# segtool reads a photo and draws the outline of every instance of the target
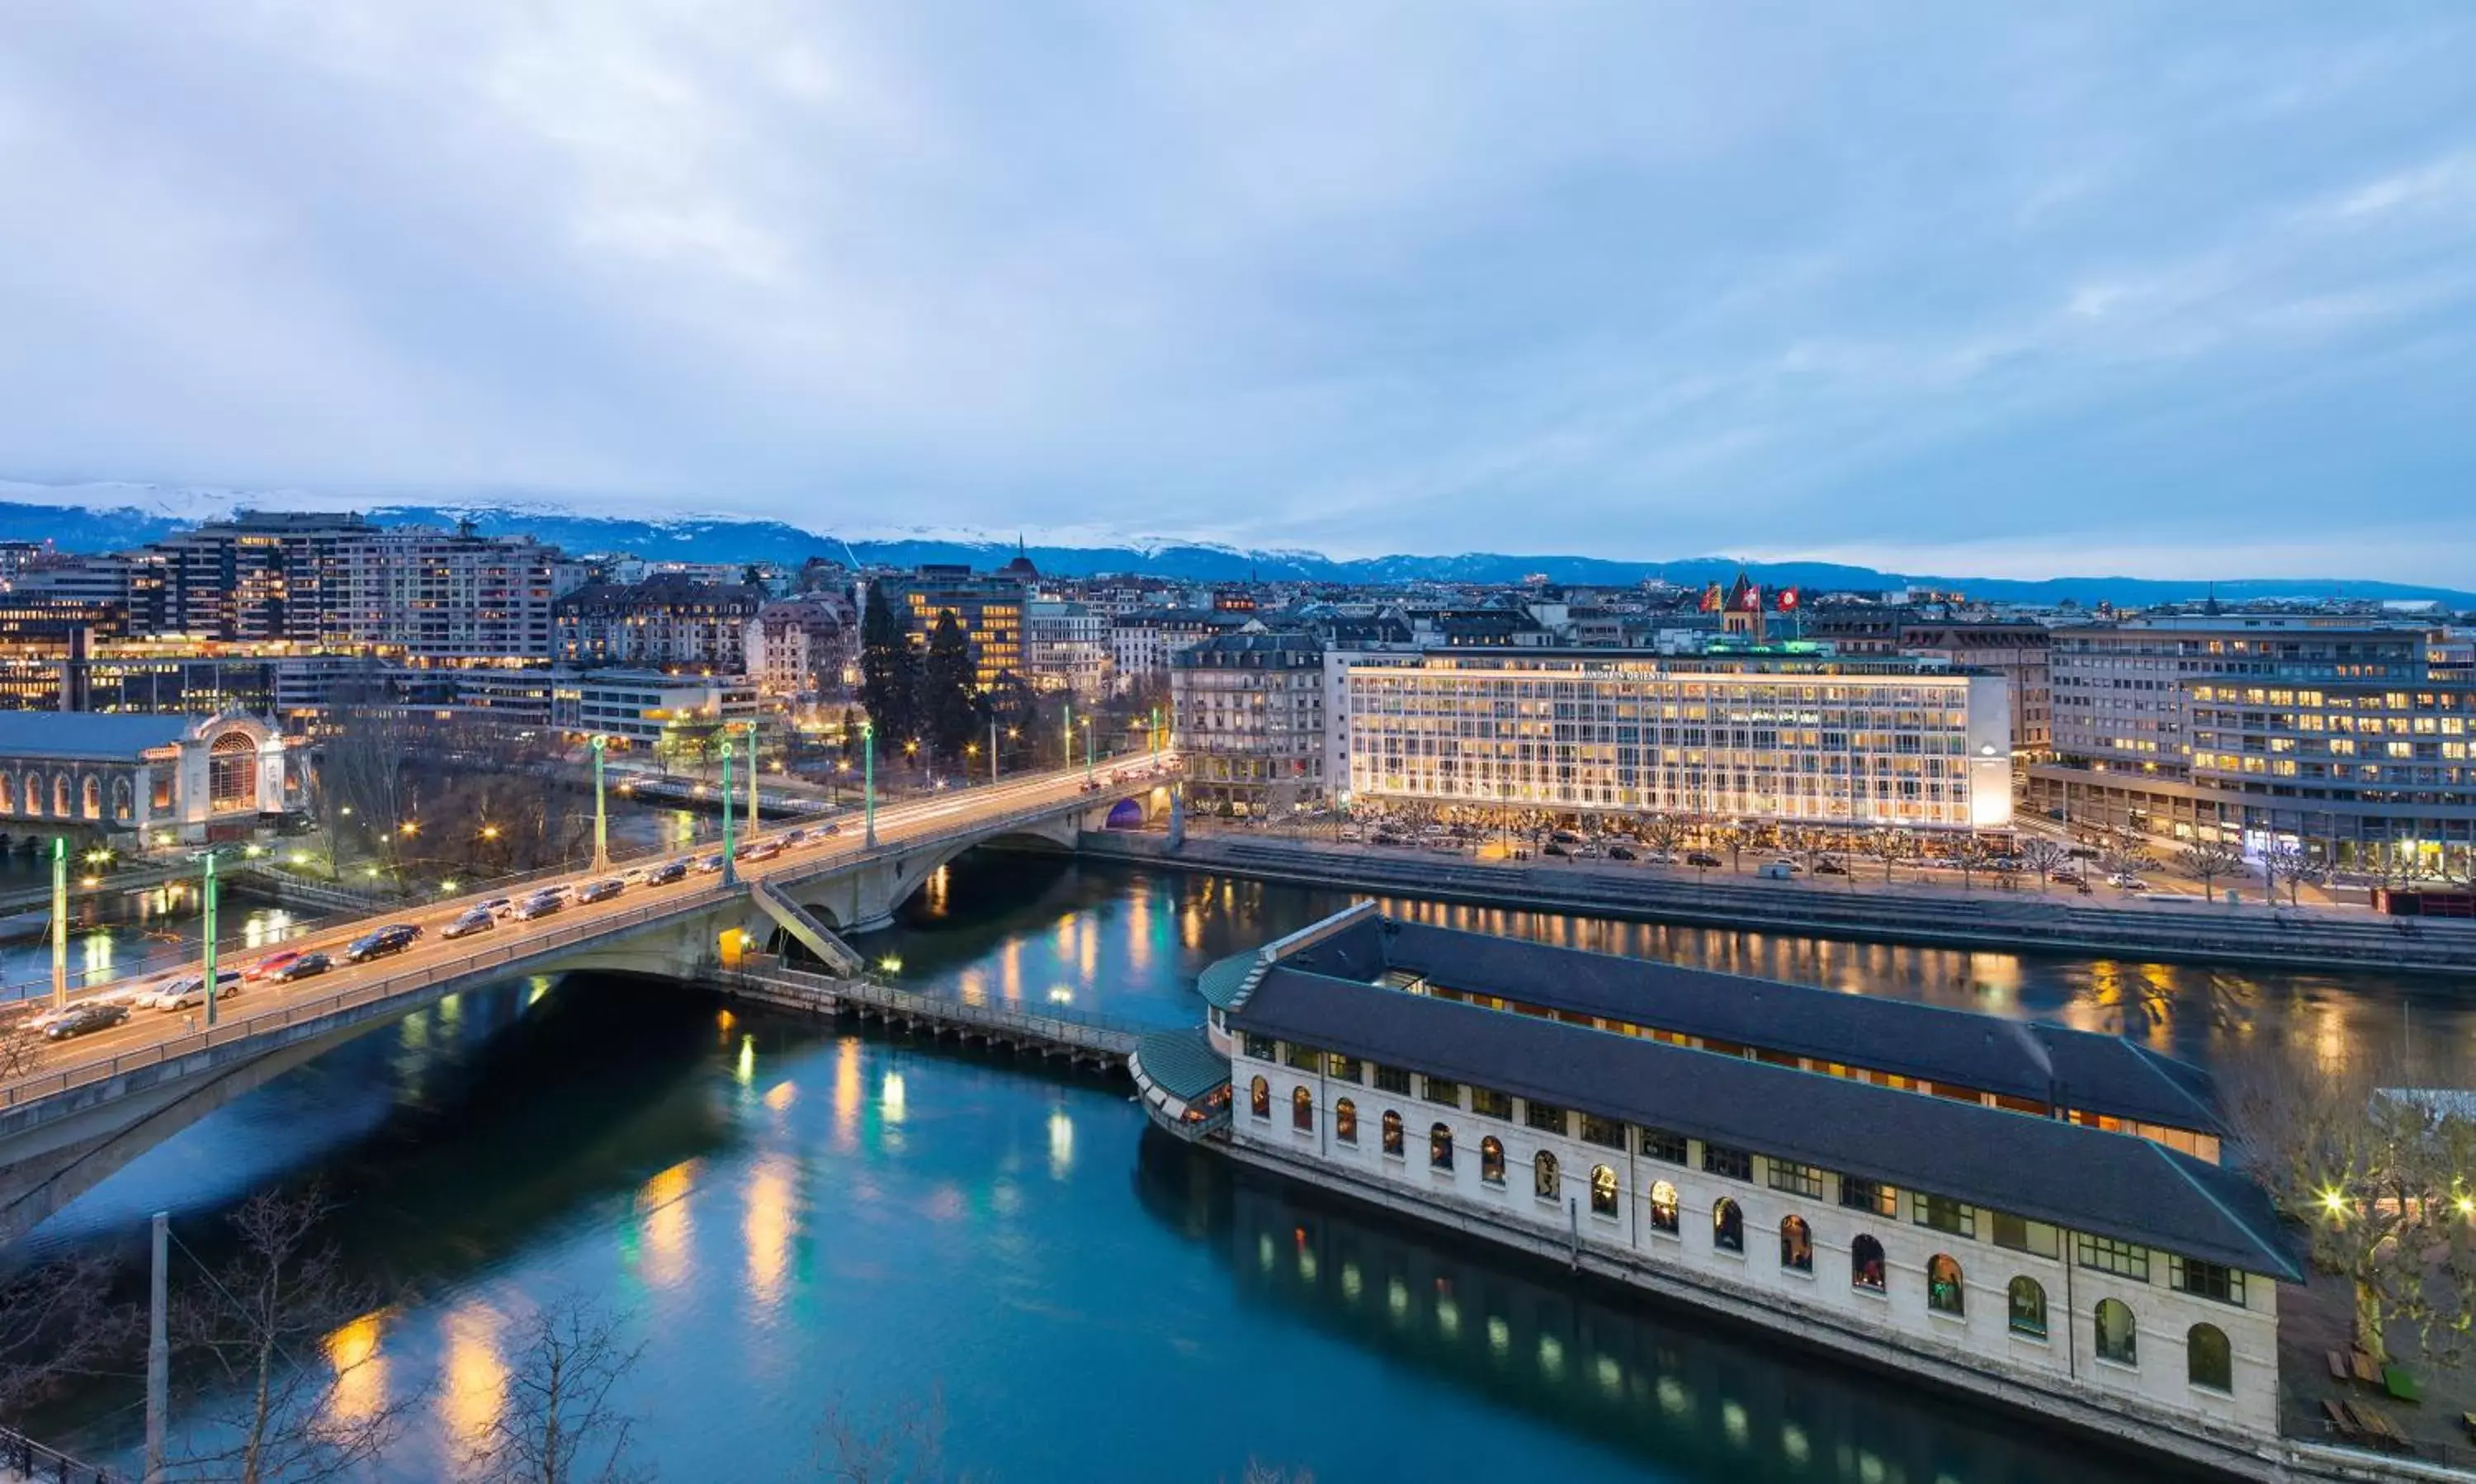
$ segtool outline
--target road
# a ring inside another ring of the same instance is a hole
[[[710,894],[719,876],[692,871],[680,881],[660,886],[630,885],[610,900],[568,906],[532,923],[504,918],[489,931],[452,941],[438,931],[468,908],[501,896],[521,899],[548,887],[579,884],[618,875],[619,865],[606,871],[579,870],[499,888],[486,886],[458,898],[341,923],[328,923],[269,952],[327,952],[337,960],[334,971],[287,984],[259,982],[219,998],[218,1019],[230,1021],[291,1002],[319,1000],[354,986],[470,956],[477,949],[520,947],[530,940],[563,934],[581,925],[624,916],[648,903]],[[1085,772],[1080,768],[904,803],[879,810],[878,832],[880,847],[1082,797]],[[204,1026],[204,1010],[162,1011],[139,1007],[120,1026],[45,1046],[33,1072],[7,1084],[56,1077],[67,1071],[191,1033]],[[740,860],[737,874],[747,879],[807,870],[865,852],[861,816],[853,813],[836,822],[838,834],[816,833],[825,827],[785,820],[741,841],[742,847],[806,829],[809,837],[768,861]],[[364,964],[348,964],[342,957],[346,945],[378,927],[402,923],[420,927],[424,933],[411,949]],[[156,983],[158,976],[107,985],[73,998],[72,1002],[130,997]],[[651,867],[674,859],[692,862],[716,851],[710,846],[630,858],[624,868]],[[1101,777],[1145,777],[1154,764],[1136,758],[1101,771]],[[219,969],[244,969],[263,952],[219,959]]]

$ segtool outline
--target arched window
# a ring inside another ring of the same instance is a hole
[[[1713,1209],[1713,1241],[1716,1250],[1742,1253],[1744,1249],[1744,1223],[1742,1210],[1732,1199],[1722,1197]]]
[[[53,775],[51,811],[54,815],[65,818],[73,813],[71,779],[64,771]]]
[[[219,811],[256,806],[259,748],[255,739],[245,730],[232,730],[217,738],[210,749],[210,809]]]
[[[1301,1085],[1294,1089],[1291,1101],[1294,1129],[1303,1131],[1312,1131],[1314,1125],[1314,1103],[1312,1092],[1308,1087]]]
[[[1853,1287],[1876,1293],[1884,1293],[1886,1288],[1886,1265],[1884,1249],[1878,1240],[1869,1235],[1861,1235],[1854,1239],[1851,1249],[1851,1274]]]
[[[41,774],[28,770],[22,777],[22,808],[24,813],[31,815],[40,815],[43,811],[43,800],[44,786]]]
[[[1388,1110],[1381,1117],[1381,1135],[1382,1152],[1399,1158],[1404,1155],[1404,1130],[1402,1119],[1398,1111]]]
[[[2188,1378],[2191,1385],[2221,1392],[2232,1392],[2232,1361],[2230,1342],[2224,1332],[2216,1325],[2204,1323],[2191,1326],[2187,1336]]]
[[[1357,1117],[1354,1101],[1347,1097],[1336,1101],[1334,1112],[1334,1136],[1339,1143],[1354,1145],[1357,1141]]]
[[[1667,1180],[1658,1180],[1651,1187],[1648,1200],[1651,1224],[1654,1230],[1671,1235],[1679,1234],[1681,1224],[1678,1194],[1674,1186]]]
[[[2009,1328],[2015,1333],[2042,1340],[2047,1338],[2046,1298],[2043,1286],[2033,1278],[2022,1275],[2014,1277],[2008,1288]]]
[[[1483,1182],[1498,1186],[1505,1184],[1505,1158],[1503,1147],[1497,1138],[1491,1136],[1483,1138],[1480,1150],[1481,1164],[1480,1173]]]
[[[1950,1255],[1939,1253],[1930,1258],[1926,1268],[1928,1307],[1931,1311],[1957,1317],[1965,1317],[1965,1285],[1961,1266]]]
[[[1810,1229],[1807,1223],[1798,1216],[1791,1215],[1784,1218],[1779,1226],[1779,1262],[1784,1270],[1811,1274],[1813,1265],[1813,1253]]]
[[[1620,1192],[1618,1178],[1614,1170],[1606,1165],[1597,1165],[1592,1170],[1590,1180],[1591,1206],[1593,1214],[1614,1218],[1620,1214]]]
[[[1552,1152],[1543,1150],[1534,1156],[1534,1194],[1539,1200],[1558,1200],[1560,1193],[1560,1175],[1557,1160]]]
[[[2137,1326],[2133,1311],[2119,1299],[2106,1298],[2099,1301],[2095,1311],[2095,1347],[2097,1358],[2127,1366],[2137,1366]]]
[[[103,795],[101,781],[95,775],[87,774],[83,777],[81,782],[81,813],[84,818],[93,820],[102,818]]]
[[[0,772],[0,813],[12,813],[16,810],[14,778],[4,772]]]
[[[114,779],[111,785],[112,818],[123,823],[133,819],[132,787],[129,779],[123,778]],[[5,794],[6,780],[4,776],[0,776],[0,794]],[[6,803],[0,803],[0,810],[5,810]]]
[[[1453,1167],[1453,1136],[1448,1126],[1441,1122],[1431,1125],[1429,1156],[1431,1169],[1441,1171],[1450,1171]]]
[[[1263,1076],[1255,1076],[1250,1085],[1250,1106],[1251,1116],[1257,1119],[1270,1119],[1271,1099],[1269,1083]]]

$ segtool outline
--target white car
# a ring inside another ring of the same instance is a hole
[[[2118,873],[2108,878],[2109,884],[2128,892],[2144,892],[2148,890],[2148,883],[2138,876],[2127,873]]]

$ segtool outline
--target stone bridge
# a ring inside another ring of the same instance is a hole
[[[891,807],[879,813],[877,844],[866,843],[854,817],[842,832],[723,875],[700,874],[664,888],[632,888],[616,899],[448,943],[432,934],[406,955],[347,967],[328,976],[235,997],[216,1025],[197,1029],[173,1015],[139,1009],[130,1025],[63,1044],[34,1073],[0,1086],[0,1241],[12,1240],[138,1155],[215,1109],[336,1046],[461,991],[534,976],[603,971],[694,981],[736,966],[746,952],[787,937],[845,970],[859,962],[838,934],[881,927],[934,871],[971,848],[1003,843],[1071,852],[1085,831],[1139,823],[1168,809],[1173,778],[1148,766],[1086,780],[1080,770]],[[477,896],[323,931],[291,947],[333,948],[382,921],[412,921],[435,928],[483,899]]]

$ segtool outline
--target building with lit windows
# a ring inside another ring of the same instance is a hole
[[[332,641],[385,647],[424,664],[513,664],[550,660],[555,643],[554,606],[570,572],[558,550],[524,537],[483,537],[467,530],[404,527],[380,529],[334,545],[324,584],[333,604],[327,635]]]
[[[553,607],[557,662],[582,666],[610,665],[737,675],[745,668],[748,627],[766,600],[762,589],[749,584],[714,585],[665,574],[636,583],[590,582],[558,599]]]
[[[1023,607],[1025,675],[1037,689],[1069,692],[1085,701],[1099,700],[1108,686],[1111,623],[1108,614],[1081,603],[1037,599],[1027,602]]]
[[[889,580],[888,598],[915,644],[925,648],[942,613],[953,612],[966,636],[978,684],[985,689],[998,685],[1002,679],[1025,675],[1025,607],[1028,595],[1027,582],[1035,577],[1027,558],[1019,556],[1006,573],[976,576],[966,565],[925,564],[908,577]]]
[[[1325,797],[1325,716],[1323,690],[1325,650],[1321,639],[1302,633],[1238,632],[1206,639],[1171,656],[1172,747],[1182,755],[1188,801],[1200,809],[1251,816],[1281,815]]]
[[[2304,1276],[2269,1200],[2244,1175],[2215,1162],[2218,1118],[2205,1076],[2110,1037],[1565,950],[1388,919],[1368,903],[1204,973],[1205,1027],[1146,1037],[1132,1066],[1150,1115],[1172,1133],[1313,1186],[1777,1330],[1862,1360],[2093,1428],[2137,1424],[2149,1447],[2248,1451],[2276,1435],[2278,1284]]]
[[[0,711],[0,826],[12,834],[73,831],[93,836],[134,832],[151,846],[237,836],[302,804],[302,782],[291,744],[255,717],[233,713],[203,717]]]
[[[2002,676],[1956,673],[1920,659],[1842,659],[1811,647],[1788,646],[1680,656],[1600,649],[1433,650],[1416,655],[1334,651],[1325,658],[1329,726],[1326,772],[1357,799],[1592,813],[1676,813],[1745,821],[1850,828],[2001,829],[2011,825],[2011,706]]]

